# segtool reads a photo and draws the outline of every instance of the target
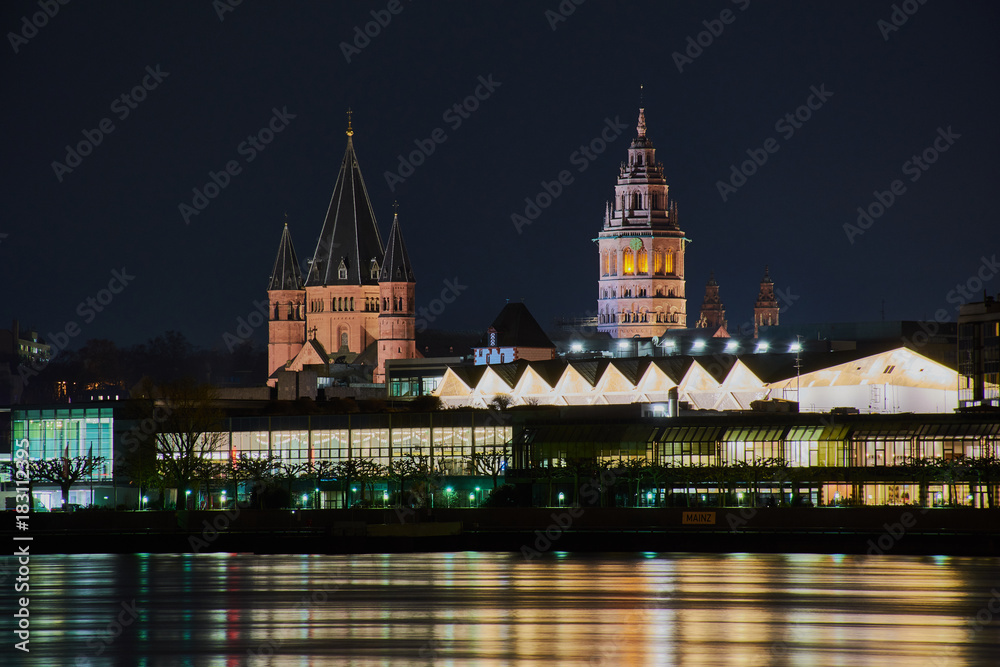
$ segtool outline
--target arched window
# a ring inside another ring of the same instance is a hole
[[[377,280],[379,276],[379,267],[376,260],[372,258],[370,270],[371,280]]]
[[[348,276],[347,273],[347,268],[345,262],[342,260],[339,266],[338,271],[338,278],[341,280],[346,280]]]
[[[340,334],[340,348],[349,348],[349,336],[347,330],[342,330]]]
[[[638,268],[637,272],[642,275],[648,275],[649,271],[648,262],[648,251],[644,248],[637,251],[637,262]]]
[[[609,253],[606,249],[602,254],[602,265],[603,275],[609,275],[610,264]]]
[[[664,257],[662,251],[655,251],[653,265],[654,263],[654,275],[662,275],[664,272]]]
[[[623,275],[634,275],[635,271],[635,263],[634,254],[631,248],[626,248],[623,252],[623,259],[622,263],[623,267]]]
[[[674,274],[674,251],[667,251],[665,258],[665,267],[664,269],[666,274]]]

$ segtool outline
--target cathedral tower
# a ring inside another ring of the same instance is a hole
[[[760,326],[777,326],[779,323],[779,306],[774,291],[774,285],[769,275],[769,267],[765,266],[765,274],[761,283],[758,297],[755,303],[754,314],[754,338],[758,337],[758,331]]]
[[[603,228],[597,240],[599,249],[598,330],[619,338],[660,336],[668,329],[686,328],[687,324],[684,269],[685,234],[679,228],[676,203],[669,199],[662,163],[656,162],[654,146],[647,137],[644,109],[640,108],[636,136],[628,150],[628,162],[621,165],[613,204],[606,206]]]
[[[282,234],[277,256],[268,287],[269,315],[268,376],[279,370],[298,353],[305,341],[305,292],[297,258],[286,221]]]
[[[331,357],[344,356],[348,363],[378,339],[379,279],[384,253],[374,214],[353,147],[353,131],[349,120],[347,132],[347,146],[330,203],[305,282],[306,300],[306,332],[309,339],[315,339]]]
[[[416,359],[415,334],[415,279],[401,233],[397,214],[394,218],[386,247],[384,260],[379,277],[380,311],[378,318],[378,366],[375,372],[374,383],[385,383],[385,364],[388,359]]]
[[[725,329],[727,325],[725,317],[725,311],[719,295],[719,286],[714,277],[714,273],[712,273],[706,285],[705,296],[701,307],[700,316],[697,327],[711,330],[713,334],[721,328]]]

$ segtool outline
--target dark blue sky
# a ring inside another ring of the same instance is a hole
[[[457,329],[485,329],[507,299],[523,299],[544,327],[556,317],[593,314],[597,292],[597,233],[634,125],[643,83],[647,121],[687,235],[688,324],[694,324],[710,269],[715,271],[731,326],[748,319],[765,263],[779,288],[797,298],[782,316],[787,323],[879,319],[883,299],[887,320],[931,317],[940,307],[954,313],[956,284],[966,284],[1000,248],[994,201],[1000,168],[997,118],[1000,8],[990,2],[903,2],[917,11],[885,39],[878,21],[891,21],[891,2],[585,2],[552,28],[559,2],[401,2],[394,16],[385,2],[243,3],[219,17],[221,2],[68,3],[35,32],[21,22],[41,10],[36,1],[4,3],[5,183],[0,234],[3,326],[14,316],[45,333],[78,324],[77,342],[101,336],[129,345],[174,328],[202,346],[219,346],[264,296],[286,212],[300,260],[311,256],[344,151],[345,110],[354,109],[355,147],[385,239],[395,198],[417,281],[417,305],[427,307],[453,282],[466,287],[430,326]],[[510,219],[565,169],[574,180],[520,235]],[[240,172],[187,224],[178,209],[232,160]],[[445,139],[404,182],[389,186],[385,174],[439,127]],[[770,138],[777,150],[723,202],[718,183]],[[896,201],[851,244],[844,229],[898,178]],[[52,166],[104,120],[115,127],[70,173]],[[270,123],[276,109],[294,116],[252,160],[242,143]],[[608,119],[629,125],[595,160],[572,154],[601,135]],[[98,313],[77,305],[98,296],[122,267],[135,278]],[[344,50],[375,10],[392,19],[347,61]],[[933,145],[940,128],[953,132],[946,151],[919,173],[903,164]],[[813,87],[833,93],[796,128],[776,123],[808,101]],[[708,27],[722,31],[678,72],[675,56]],[[444,112],[477,91],[481,77],[496,83],[465,119]],[[134,109],[114,100],[145,81],[149,89]],[[1000,292],[1000,274],[984,285]]]

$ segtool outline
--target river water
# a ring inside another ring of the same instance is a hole
[[[250,554],[34,556],[30,576],[30,654],[14,651],[10,633],[0,649],[0,664],[46,665],[235,666],[542,665],[763,665],[818,666],[1000,665],[1000,559],[933,557],[713,554],[580,555],[557,553],[527,560],[519,554],[469,553],[341,556],[259,556]],[[3,588],[4,617],[13,606],[9,577]]]

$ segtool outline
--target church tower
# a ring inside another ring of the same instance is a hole
[[[613,204],[606,206],[603,228],[597,239],[599,251],[598,330],[619,338],[660,336],[669,329],[687,328],[684,268],[684,253],[687,240],[678,223],[676,202],[670,201],[662,164],[656,161],[654,148],[646,133],[644,109],[640,107],[636,136],[628,150],[628,162],[621,165]]]
[[[269,336],[268,353],[268,376],[281,369],[298,353],[305,341],[304,303],[305,299],[305,292],[297,258],[286,221],[282,234],[277,256],[268,287],[269,314],[268,319]]]
[[[386,382],[385,364],[388,359],[416,359],[415,334],[415,279],[400,229],[398,217],[396,213],[388,239],[383,263],[379,277],[380,313],[378,317],[378,364],[374,379],[375,384]]]
[[[711,330],[713,333],[728,326],[725,317],[725,311],[719,295],[719,286],[714,277],[714,271],[711,275],[706,286],[705,296],[701,307],[700,316],[697,327]]]
[[[347,146],[322,229],[305,279],[306,331],[310,340],[315,339],[331,357],[343,357],[350,362],[378,339],[379,279],[384,252],[375,217],[353,147],[353,132],[349,119],[347,131]]]
[[[765,266],[765,274],[761,283],[758,297],[755,303],[754,314],[754,337],[757,338],[759,327],[764,326],[777,326],[779,323],[779,306],[774,291],[774,285],[769,275],[769,267]]]

